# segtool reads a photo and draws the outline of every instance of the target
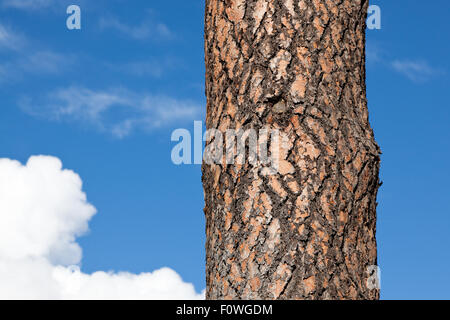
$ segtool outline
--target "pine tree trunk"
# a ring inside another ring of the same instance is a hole
[[[365,22],[369,0],[206,0],[205,39],[207,113],[206,126],[223,131],[232,128],[272,128],[280,130],[289,139],[281,153],[278,174],[261,176],[259,168],[246,162],[243,166],[220,164],[203,164],[203,182],[205,193],[207,299],[379,299],[379,290],[367,286],[370,266],[377,265],[376,230],[376,200],[379,183],[379,151],[368,120],[365,78]]]

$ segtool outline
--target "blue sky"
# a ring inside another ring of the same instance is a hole
[[[82,271],[89,274],[98,270],[128,271],[134,273],[148,272],[164,267],[171,267],[187,282],[194,284],[197,292],[204,290],[204,234],[203,197],[200,166],[175,166],[171,161],[171,132],[178,127],[193,128],[193,120],[203,120],[205,107],[204,86],[203,32],[204,1],[60,1],[25,1],[5,0],[0,2],[0,158],[16,159],[24,164],[31,155],[50,155],[60,159],[64,167],[75,171],[83,181],[83,190],[98,212],[89,223],[89,232],[77,241],[83,249]],[[382,29],[367,31],[367,78],[370,115],[376,138],[383,151],[381,176],[384,183],[379,194],[378,244],[382,281],[382,298],[387,299],[449,298],[450,229],[449,180],[450,135],[448,130],[450,117],[448,98],[449,86],[449,1],[437,0],[430,6],[418,0],[398,1],[371,1],[382,9]],[[81,6],[82,30],[66,29],[66,8],[71,3]]]

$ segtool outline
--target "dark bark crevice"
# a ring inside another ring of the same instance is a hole
[[[379,299],[379,290],[366,288],[367,268],[377,263],[376,242],[376,195],[380,184],[378,176],[380,152],[368,120],[365,80],[365,22],[368,2],[364,0],[323,1],[319,0],[207,0],[205,19],[205,53],[206,65],[207,127],[222,130],[240,128],[268,128],[280,130],[288,139],[288,147],[282,160],[293,169],[270,176],[262,175],[260,169],[246,162],[241,168],[235,165],[202,165],[205,195],[207,299]]]

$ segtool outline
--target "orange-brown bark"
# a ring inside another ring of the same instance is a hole
[[[368,120],[365,78],[365,22],[368,0],[206,0],[205,37],[207,113],[207,128],[227,129],[268,127],[279,130],[288,138],[280,154],[278,174],[262,175],[259,165],[204,164],[202,169],[205,194],[207,299],[378,299],[380,290],[367,287],[368,267],[377,264],[376,231],[376,198],[379,185],[379,151]]]

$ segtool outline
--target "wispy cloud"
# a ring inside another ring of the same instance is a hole
[[[134,76],[143,77],[148,77],[159,78],[176,68],[180,69],[184,67],[183,63],[179,59],[172,57],[160,58],[162,59],[150,58],[147,60],[139,60],[131,62],[125,63],[117,63],[115,64],[107,63],[104,65],[113,71],[122,73]]]
[[[78,1],[68,0],[0,0],[0,8],[8,10],[17,10],[30,12],[34,14],[37,12],[46,14],[47,13],[58,14],[65,13],[66,8],[70,5],[75,4],[81,7],[81,8],[85,7],[88,1],[91,3],[91,10],[94,4],[102,1],[77,0]]]
[[[366,41],[366,58],[368,66],[379,66],[393,70],[401,74],[410,80],[416,83],[423,83],[437,76],[445,74],[445,71],[440,68],[430,65],[430,63],[423,59],[417,59],[399,58],[395,59],[384,49],[379,44],[372,41]]]
[[[383,53],[379,45],[373,42],[367,40],[366,45],[366,57],[367,63],[372,64],[380,62],[382,58]]]
[[[165,24],[158,22],[154,22],[148,19],[147,19],[138,25],[134,25],[134,26],[126,24],[113,17],[104,17],[99,20],[99,25],[102,30],[109,29],[115,30],[123,35],[137,40],[158,39],[166,39],[170,38],[174,35]]]
[[[77,60],[75,54],[61,54],[48,49],[41,49],[32,43],[23,35],[14,31],[10,28],[0,24],[0,52],[4,51],[7,53],[0,62],[0,82],[11,81],[15,81],[20,79],[27,75],[37,75],[58,74],[67,70]]]
[[[28,52],[20,53],[14,58],[7,61],[0,65],[0,82],[11,81],[15,81],[22,78],[26,75],[56,75],[68,70],[76,61],[76,57],[72,55],[65,55],[51,51],[45,50],[46,51]]]
[[[24,40],[23,37],[14,32],[9,28],[5,26],[0,24],[0,49],[17,50],[21,48],[24,44]]]
[[[155,77],[159,77],[163,75],[163,74],[171,65],[170,63],[154,61],[139,61],[137,62],[133,62],[125,64],[122,68],[123,71],[133,75],[142,76],[149,75]]]
[[[2,6],[7,7],[14,8],[18,9],[33,10],[39,9],[47,7],[53,3],[55,2],[51,0],[3,0],[2,2]]]
[[[429,65],[428,62],[421,60],[396,60],[392,62],[392,67],[398,72],[404,75],[412,81],[417,82],[423,82],[428,80],[432,77],[436,75],[442,74],[442,71]]]
[[[158,96],[133,92],[122,88],[95,91],[81,87],[69,87],[54,91],[42,98],[34,98],[26,97],[22,98],[19,104],[24,111],[32,115],[46,118],[50,120],[65,121],[74,121],[92,126],[103,132],[107,132],[119,138],[123,138],[136,130],[142,130],[146,131],[180,121],[191,119],[201,115],[201,108],[199,104],[188,100],[180,100],[165,96]]]
[[[75,59],[73,55],[65,55],[50,51],[41,51],[26,56],[19,62],[22,70],[25,72],[54,74],[58,73],[67,68],[68,65],[72,64]]]

